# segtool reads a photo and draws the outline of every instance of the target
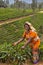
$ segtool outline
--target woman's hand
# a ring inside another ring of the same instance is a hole
[[[21,49],[25,49],[25,46],[22,46]]]
[[[17,45],[17,42],[16,42],[11,45],[15,46]]]
[[[20,43],[20,42],[24,40],[24,38],[21,38],[21,39],[11,45],[15,46]]]

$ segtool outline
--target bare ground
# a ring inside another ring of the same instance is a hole
[[[43,61],[40,61],[39,63],[36,64],[33,64],[30,61],[26,61],[23,65],[43,65]],[[0,65],[14,65],[10,63],[0,63]],[[14,64],[15,65],[15,64]]]
[[[4,63],[0,63],[0,65],[12,65],[10,64]]]
[[[39,13],[43,13],[43,11],[39,11],[41,12],[37,12]]]

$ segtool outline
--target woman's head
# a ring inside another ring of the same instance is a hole
[[[30,31],[28,30],[32,30],[36,31],[36,30],[32,25],[32,24],[27,21],[26,21],[24,25],[25,30]]]
[[[31,28],[30,29],[31,23],[27,22],[25,22],[24,26],[25,30],[29,31]]]

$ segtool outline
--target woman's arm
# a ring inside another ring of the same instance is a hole
[[[24,40],[24,38],[21,38],[21,39],[14,43],[12,44],[15,46],[20,43],[20,42]]]
[[[31,42],[32,38],[31,38],[25,42],[24,46],[22,46],[22,50],[23,49]]]

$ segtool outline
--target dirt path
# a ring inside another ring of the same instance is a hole
[[[10,64],[4,63],[0,63],[0,65],[12,65]]]
[[[31,62],[28,61],[22,65],[43,65],[43,61],[40,61],[40,62],[36,64],[32,64]],[[0,63],[0,65],[12,65],[14,64],[4,63]]]
[[[25,61],[27,62],[23,64],[26,65],[43,65],[43,61],[40,61],[36,64],[32,64],[31,61]]]
[[[39,11],[41,12],[37,12],[39,13],[43,13],[43,11]]]
[[[19,18],[11,19],[4,21],[0,21],[0,25],[11,23],[15,21],[20,20],[27,17],[32,16],[34,15],[27,15],[29,16],[24,16]]]
[[[9,19],[5,21],[0,21],[0,25],[11,23],[15,21],[20,20],[27,17],[32,16],[34,15],[32,14],[30,15],[29,15],[17,18],[11,19]],[[39,11],[41,12],[37,12],[39,13],[43,13],[43,11]]]

